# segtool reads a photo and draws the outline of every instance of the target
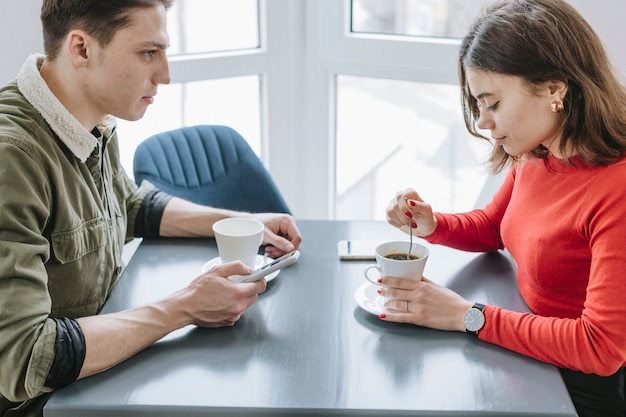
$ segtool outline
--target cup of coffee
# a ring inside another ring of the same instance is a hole
[[[255,268],[258,251],[263,239],[264,224],[257,220],[248,218],[229,218],[218,221],[212,225],[217,245],[221,263],[225,263],[239,260],[251,268]]]
[[[416,243],[412,243],[409,252],[409,242],[403,241],[393,241],[380,244],[376,247],[375,256],[377,264],[368,265],[364,271],[364,275],[367,280],[377,285],[381,285],[376,281],[383,276],[390,276],[417,279],[421,279],[429,254],[428,249],[423,245]],[[379,272],[373,276],[370,273],[373,269]]]

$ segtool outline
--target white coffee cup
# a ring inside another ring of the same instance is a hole
[[[406,259],[407,251],[409,248],[409,242],[405,241],[393,241],[380,244],[376,247],[375,256],[377,264],[368,265],[364,271],[364,275],[367,280],[377,285],[382,285],[376,281],[383,276],[388,276],[417,279],[421,279],[429,254],[428,249],[423,245],[416,243],[412,243],[411,247],[410,254],[416,256],[416,259]],[[386,257],[392,254],[403,254],[404,259],[393,259]],[[376,269],[378,273],[376,277],[370,276],[369,272]]]
[[[217,245],[221,263],[225,263],[239,260],[251,268],[255,268],[258,251],[263,239],[264,224],[257,220],[248,218],[229,218],[218,221],[212,225]]]

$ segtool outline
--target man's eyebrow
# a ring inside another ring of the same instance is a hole
[[[155,42],[147,41],[149,42],[145,42],[143,46],[146,47],[154,47],[158,49],[162,49],[164,50],[169,48],[169,45],[160,43],[159,42]]]

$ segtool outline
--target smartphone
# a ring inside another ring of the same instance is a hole
[[[342,240],[337,243],[338,256],[340,260],[375,260],[375,250],[378,245],[384,242],[381,241],[368,240]]]
[[[227,277],[230,281],[239,283],[244,282],[252,282],[257,281],[274,272],[290,265],[296,262],[300,255],[300,251],[296,250],[276,259],[255,270],[251,273],[247,275],[235,275]]]

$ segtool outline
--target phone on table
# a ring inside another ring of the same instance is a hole
[[[340,260],[374,260],[376,247],[383,242],[382,241],[368,240],[342,240],[337,243],[338,256]]]
[[[259,268],[256,269],[251,273],[247,275],[234,275],[227,277],[230,281],[239,283],[244,282],[255,282],[274,272],[290,265],[296,262],[300,255],[300,251],[296,250],[275,259]]]

